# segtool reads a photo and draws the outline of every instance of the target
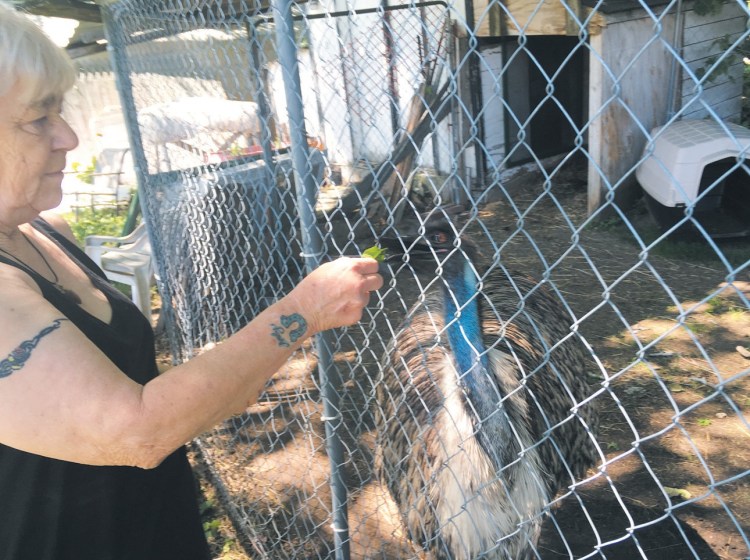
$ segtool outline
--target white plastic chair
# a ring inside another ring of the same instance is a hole
[[[85,252],[105,273],[109,280],[129,285],[131,289],[131,299],[144,315],[151,321],[151,307],[150,288],[153,277],[153,268],[150,242],[145,224],[141,223],[131,234],[121,237],[94,235],[87,236],[85,240]]]

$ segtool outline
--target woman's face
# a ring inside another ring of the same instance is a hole
[[[0,97],[0,226],[12,226],[32,220],[42,211],[54,208],[61,202],[63,171],[66,165],[66,153],[77,146],[78,138],[61,115],[62,98],[49,98],[35,102],[29,98],[22,83],[18,82],[6,94]]]

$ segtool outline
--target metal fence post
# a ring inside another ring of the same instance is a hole
[[[163,269],[160,237],[160,227],[151,227],[159,217],[152,215],[152,199],[147,192],[148,178],[148,165],[137,117],[138,112],[133,94],[132,72],[126,50],[128,42],[121,23],[117,21],[117,7],[101,6],[101,13],[108,44],[107,49],[115,80],[126,128],[129,145],[133,162],[137,188],[136,192],[143,217],[148,229],[155,264],[158,270],[160,278],[166,278]],[[161,314],[167,317],[165,323],[172,350],[178,347],[178,336],[173,327],[173,321],[169,318],[173,312],[171,305],[172,297],[171,289],[168,282],[160,282],[159,289],[162,301]]]
[[[272,3],[279,61],[283,71],[283,80],[286,94],[293,167],[294,172],[304,256],[307,272],[311,271],[319,265],[323,257],[324,243],[316,224],[315,207],[317,187],[310,162],[298,65],[297,50],[292,13],[292,0],[277,0]],[[339,432],[342,419],[340,408],[340,390],[342,381],[333,363],[332,352],[333,341],[329,333],[323,333],[317,337],[316,343],[319,360],[319,373],[324,409],[324,419],[326,430],[326,446],[331,466],[332,516],[335,556],[339,560],[347,560],[349,556],[347,493],[343,475],[344,454],[345,450]]]

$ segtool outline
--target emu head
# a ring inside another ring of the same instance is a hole
[[[387,249],[387,262],[394,264],[407,261],[415,270],[422,272],[441,272],[462,270],[467,261],[473,264],[479,256],[478,247],[464,233],[466,222],[464,208],[456,205],[435,208],[429,212],[402,220],[387,234],[380,238],[381,245]]]

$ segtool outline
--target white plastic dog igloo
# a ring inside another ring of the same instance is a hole
[[[750,129],[731,123],[721,123],[711,120],[682,120],[652,130],[653,150],[649,153],[649,146],[646,147],[645,158],[636,171],[636,176],[645,193],[645,200],[650,213],[659,226],[666,231],[685,218],[687,210],[692,208],[694,218],[712,238],[750,236],[750,175],[746,167],[750,168]],[[749,158],[747,164],[740,161]]]

